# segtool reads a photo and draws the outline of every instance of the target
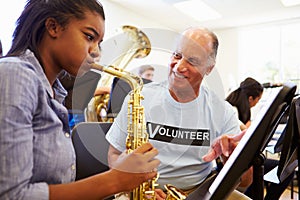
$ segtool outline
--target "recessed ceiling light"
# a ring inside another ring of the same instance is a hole
[[[300,4],[300,0],[281,0],[282,4],[287,7],[292,6],[299,5]]]
[[[199,21],[205,21],[219,18],[223,17],[219,13],[210,7],[206,4],[201,1],[197,0],[187,0],[189,1],[184,1],[173,4],[174,8],[175,7],[181,12],[194,18]]]

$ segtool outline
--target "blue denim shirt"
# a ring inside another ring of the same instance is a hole
[[[52,87],[46,77],[41,66],[32,52],[28,50],[21,56],[17,57],[0,58],[0,199],[28,199],[32,200],[37,199],[49,199],[49,193],[48,184],[57,184],[70,182],[75,180],[75,155],[71,139],[69,126],[67,109],[61,104],[67,93],[57,79]]]

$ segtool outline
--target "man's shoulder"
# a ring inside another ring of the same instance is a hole
[[[221,94],[217,94],[214,90],[209,87],[205,85],[201,85],[201,89],[200,93],[202,93],[204,97],[213,102],[218,101],[218,102],[222,101],[223,102],[224,100],[225,99],[221,97]]]
[[[207,106],[210,106],[212,109],[213,110],[217,112],[224,112],[230,115],[233,113],[234,113],[234,111],[232,107],[225,99],[225,98],[220,97],[223,95],[218,94],[213,90],[206,86],[201,86],[201,92],[203,93],[200,95],[204,97],[203,101],[205,101]]]

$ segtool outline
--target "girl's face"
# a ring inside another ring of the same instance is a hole
[[[249,98],[249,102],[250,108],[254,107],[259,101],[261,98],[262,97],[262,93],[261,92],[260,96],[259,96],[255,98],[254,99],[251,95]]]
[[[104,35],[104,21],[102,17],[98,14],[90,11],[86,11],[84,19],[71,18],[68,25],[64,27],[59,26],[56,30],[56,33],[52,33],[52,40],[48,44],[49,47],[48,58],[47,60],[50,60],[51,68],[54,72],[53,73],[59,72],[63,69],[73,76],[82,75],[90,69],[89,65],[99,59],[100,55],[100,43],[102,42]]]

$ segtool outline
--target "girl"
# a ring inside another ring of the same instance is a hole
[[[74,76],[80,76],[89,70],[89,64],[94,62],[94,58],[100,57],[99,47],[104,35],[104,22],[105,18],[102,5],[95,0],[28,0],[24,10],[18,20],[11,48],[6,56],[0,59],[0,166],[0,199],[100,199],[119,192],[133,189],[146,180],[156,176],[155,168],[159,165],[159,161],[153,158],[158,154],[157,150],[148,143],[135,150],[131,155],[124,154],[109,171],[75,182],[74,181],[76,171],[74,150],[72,144],[66,108],[61,103],[67,94],[57,78],[63,70]]]

